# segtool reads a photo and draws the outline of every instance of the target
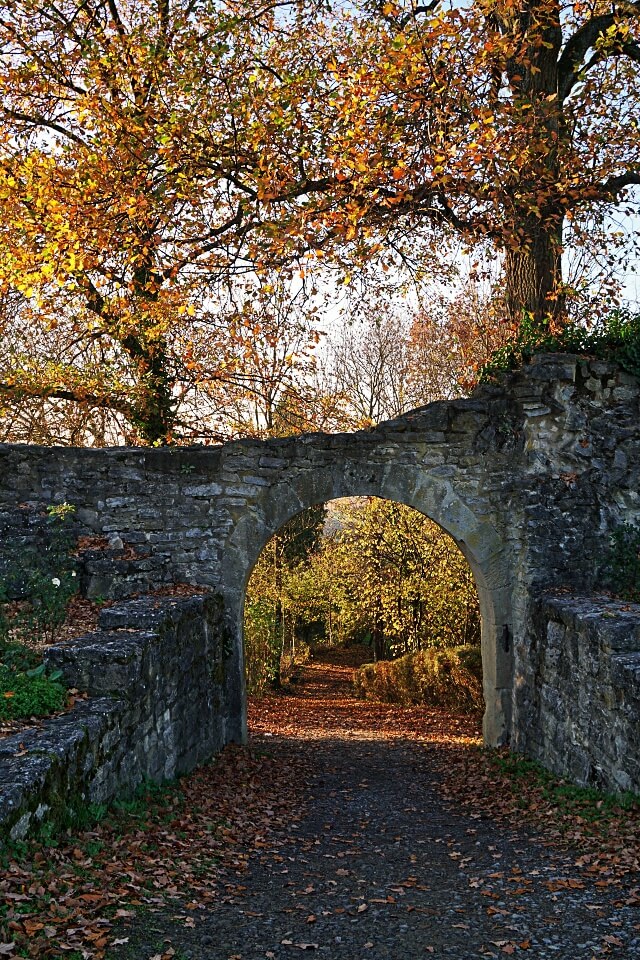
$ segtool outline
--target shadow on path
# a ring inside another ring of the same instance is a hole
[[[458,811],[439,795],[436,753],[441,764],[443,749],[459,749],[477,739],[476,721],[418,708],[408,709],[357,702],[349,692],[350,665],[342,661],[309,664],[293,694],[273,696],[252,705],[252,743],[257,750],[283,757],[303,753],[310,774],[304,809],[287,832],[268,836],[235,886],[227,886],[225,896],[186,921],[168,908],[149,913],[126,930],[127,943],[106,953],[108,958],[200,960],[288,960],[304,954],[340,960],[410,960],[429,956],[454,958],[520,956],[551,958],[637,957],[640,953],[640,920],[634,898],[623,887],[601,886],[578,875],[572,859],[524,833],[504,830],[487,818]]]

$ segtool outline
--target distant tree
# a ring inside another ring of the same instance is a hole
[[[337,405],[341,403],[353,426],[365,427],[399,415],[411,405],[407,398],[407,379],[410,362],[407,323],[393,312],[385,302],[379,303],[375,300],[363,311],[359,311],[350,322],[342,325],[329,340],[327,351],[328,376],[334,392]]]
[[[419,310],[412,319],[407,350],[409,359],[405,395],[410,404],[415,407],[437,399],[450,399],[467,394],[477,380],[479,370],[495,351],[511,339],[514,332],[513,326],[505,321],[504,300],[499,294],[499,284],[492,284],[486,289],[473,280],[467,280],[451,299],[443,299]]]
[[[297,632],[295,612],[287,625],[286,616],[289,606],[285,600],[285,585],[298,570],[306,564],[312,554],[319,549],[320,539],[326,516],[325,504],[318,504],[293,517],[270,541],[258,561],[249,581],[245,603],[245,655],[250,686],[256,690],[262,689],[267,679],[276,688],[280,687],[283,659],[289,652],[289,658],[294,657]]]
[[[333,502],[328,513],[307,511],[294,520],[294,529],[285,529],[266,546],[249,581],[245,611],[245,642],[248,677],[254,689],[264,688],[267,678],[278,685],[283,652],[288,660],[302,640],[331,643],[368,642],[376,659],[384,659],[432,646],[453,646],[479,642],[479,618],[478,599],[471,570],[456,545],[440,528],[417,511],[376,497]],[[304,549],[299,551],[300,533],[295,524],[302,524]]]

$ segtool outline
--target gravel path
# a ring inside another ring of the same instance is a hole
[[[195,912],[186,921],[175,909],[146,914],[119,935],[129,940],[106,955],[111,960],[174,957],[178,960],[284,960],[306,954],[339,960],[413,960],[417,957],[500,957],[512,954],[540,958],[640,957],[640,915],[636,890],[587,879],[576,869],[573,858],[550,848],[524,833],[505,832],[489,820],[457,811],[440,799],[431,749],[410,740],[393,740],[348,724],[326,736],[320,726],[298,738],[259,734],[256,747],[274,752],[305,751],[313,766],[304,818],[291,824],[290,836],[271,837],[268,846],[253,857],[249,869],[215,906]]]

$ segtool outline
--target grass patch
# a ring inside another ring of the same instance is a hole
[[[640,812],[640,799],[631,793],[611,794],[600,791],[592,787],[584,787],[559,779],[535,761],[529,760],[518,754],[488,751],[490,763],[502,774],[509,778],[519,789],[524,782],[537,793],[545,802],[558,811],[560,817],[579,818],[594,824],[604,820],[609,820],[618,816],[623,812]]]
[[[354,681],[355,692],[360,698],[399,703],[405,705],[420,704],[447,708],[462,712],[477,713],[484,709],[482,690],[482,668],[480,648],[472,646],[462,646],[451,648],[434,648],[409,654],[396,660],[365,664],[356,671]]]
[[[63,684],[59,682],[61,675],[60,671],[47,675],[44,664],[33,650],[18,642],[5,641],[0,643],[0,720],[11,720],[47,716],[63,708],[67,700],[67,691]]]

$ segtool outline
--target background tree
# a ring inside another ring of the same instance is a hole
[[[387,284],[378,288],[370,281],[366,292],[345,310],[341,323],[333,326],[321,347],[318,363],[323,375],[319,390],[321,396],[333,399],[334,423],[352,429],[374,425],[436,400],[462,396],[474,385],[481,366],[513,336],[514,329],[505,319],[504,300],[499,291],[499,283],[491,266],[479,260],[473,263],[452,294],[443,286],[433,287],[418,300],[417,306]]]
[[[305,554],[295,550],[295,563],[285,557],[283,543],[275,537],[265,548],[250,578],[245,609],[245,642],[248,677],[254,690],[264,686],[266,677],[276,677],[283,649],[290,659],[292,650],[308,643],[338,645],[356,642],[369,643],[374,659],[387,659],[434,646],[454,646],[479,643],[479,617],[478,600],[470,568],[454,543],[440,528],[416,511],[393,502],[373,498],[355,499],[330,503],[320,538],[316,526],[312,538],[306,538]],[[298,522],[306,523],[305,513]]]
[[[504,299],[500,294],[499,285],[494,281],[483,284],[468,277],[453,297],[442,298],[419,310],[412,318],[407,347],[408,363],[405,395],[411,406],[416,407],[437,399],[450,399],[467,394],[477,380],[480,368],[489,360],[493,353],[513,337],[514,328],[506,319]]]
[[[388,302],[374,302],[361,310],[348,322],[341,325],[330,340],[326,352],[327,377],[335,396],[336,404],[341,405],[353,426],[360,428],[372,425],[399,415],[413,405],[407,398],[407,384],[410,361],[406,319],[397,315]]]
[[[318,548],[326,513],[324,503],[306,510],[294,517],[269,541],[257,563],[248,583],[245,601],[245,655],[249,688],[255,691],[262,690],[268,680],[276,689],[281,685],[282,666],[285,659],[292,661],[295,655],[297,632],[296,612],[285,601],[285,586]],[[287,613],[291,616],[287,624]]]

